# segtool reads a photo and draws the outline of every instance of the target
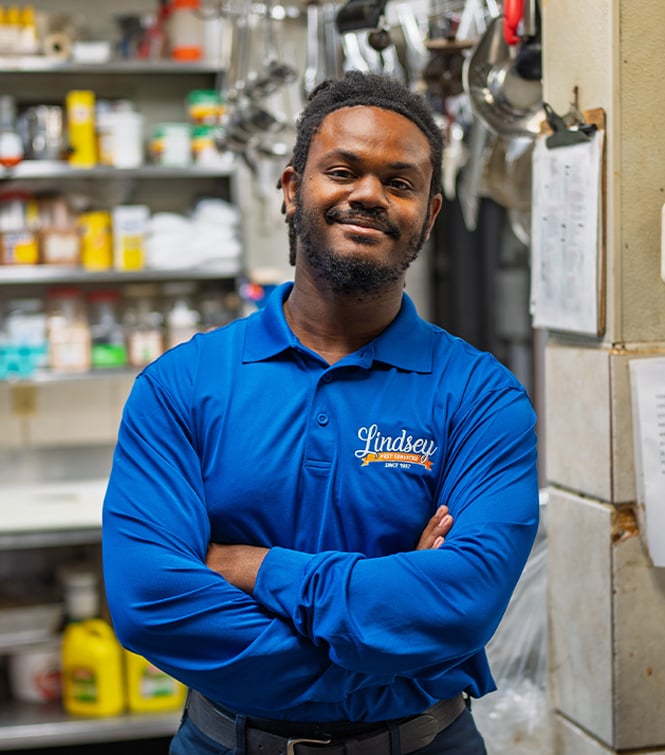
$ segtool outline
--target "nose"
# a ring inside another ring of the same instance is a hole
[[[382,181],[376,175],[370,174],[366,174],[357,178],[354,182],[351,193],[348,198],[350,205],[356,205],[368,208],[387,208],[388,204],[386,195]]]

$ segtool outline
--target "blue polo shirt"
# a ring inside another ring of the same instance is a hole
[[[116,631],[122,643],[223,706],[255,716],[303,721],[382,720],[413,714],[464,689],[478,697],[495,688],[483,648],[494,633],[530,551],[538,521],[535,418],[524,388],[493,358],[420,318],[406,294],[398,317],[372,342],[331,366],[299,342],[284,319],[283,303],[293,284],[283,284],[259,312],[172,349],[143,371],[136,381],[124,411],[103,511],[103,552],[107,597]],[[208,542],[257,544],[271,548],[260,570],[253,597],[238,590],[204,565]],[[442,547],[436,550],[413,551],[426,522],[444,502],[456,520]]]

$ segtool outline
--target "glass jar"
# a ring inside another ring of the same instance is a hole
[[[79,289],[75,287],[62,287],[49,290],[47,297],[47,323],[49,366],[54,372],[85,372],[91,367],[91,336],[86,314],[84,300]]]
[[[154,303],[156,294],[155,287],[150,284],[139,284],[125,287],[125,296],[126,306],[123,321],[127,345],[129,365],[140,368],[145,366],[159,356],[164,351],[163,316]]]

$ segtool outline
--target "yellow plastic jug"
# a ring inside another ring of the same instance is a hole
[[[67,712],[76,715],[103,717],[117,715],[126,709],[126,698],[123,668],[123,651],[110,625],[102,619],[93,618],[66,626],[63,636],[62,655],[62,684],[63,706]]]
[[[145,658],[125,649],[125,656],[128,706],[131,711],[139,713],[175,710],[182,708],[186,697],[186,687],[182,684],[155,666]]]
[[[81,168],[91,168],[97,164],[97,148],[95,126],[95,106],[96,100],[94,91],[89,90],[73,90],[67,93],[65,100],[70,152],[68,160],[71,166]]]

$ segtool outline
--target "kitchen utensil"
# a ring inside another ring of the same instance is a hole
[[[476,230],[478,217],[480,190],[484,168],[493,142],[497,137],[482,120],[475,118],[471,126],[468,149],[469,155],[459,182],[458,193],[461,211],[466,228],[470,231]]]
[[[377,29],[384,12],[387,0],[348,0],[346,4],[337,12],[337,27],[340,33],[344,34],[352,31]]]
[[[303,93],[306,99],[316,87],[326,78],[325,57],[324,15],[321,4],[315,1],[308,1],[307,7],[306,65],[302,83]]]
[[[422,72],[428,60],[429,54],[424,42],[424,35],[419,26],[415,10],[410,4],[401,3],[396,6],[397,18],[404,38],[406,58],[406,72],[410,88],[416,88],[421,78]]]
[[[495,133],[508,137],[527,136],[534,138],[540,132],[540,125],[545,118],[542,102],[542,86],[540,81],[523,78],[516,69],[514,48],[508,47],[503,34],[502,17],[498,16],[491,21],[476,47],[467,60],[463,70],[463,82],[474,114]]]
[[[251,169],[255,168],[254,162],[250,156],[254,142],[265,135],[277,133],[285,127],[285,121],[262,107],[252,97],[252,88],[260,78],[249,74],[251,9],[249,3],[245,3],[241,14],[236,20],[234,26],[234,36],[236,52],[233,56],[234,64],[231,74],[233,83],[227,94],[227,110],[220,128],[216,132],[213,139],[215,145],[219,151],[230,151],[240,154]],[[265,77],[256,86],[254,97],[271,89],[276,83],[276,79],[269,82]],[[275,46],[268,51],[271,58],[276,61]]]
[[[323,37],[325,41],[324,62],[326,77],[338,78],[342,72],[341,59],[341,44],[340,35],[336,24],[337,4],[329,2],[323,5]]]
[[[524,0],[505,0],[504,4],[503,35],[505,40],[508,45],[513,45],[521,42],[521,37],[518,33],[519,26],[522,20],[524,9]]]
[[[359,35],[355,32],[347,32],[342,35],[342,46],[344,54],[344,70],[356,70],[366,72],[370,72],[370,65],[363,54]]]
[[[245,93],[246,80],[249,70],[250,44],[250,4],[245,2],[241,14],[233,17],[232,36],[232,53],[230,57],[231,63],[228,74],[229,85],[226,94],[227,104],[231,105]]]
[[[246,91],[248,97],[252,99],[258,99],[266,97],[274,93],[284,85],[296,81],[297,73],[293,67],[279,60],[274,30],[273,7],[272,0],[267,0],[265,4],[265,10],[263,18],[265,52],[266,56],[264,61],[262,70],[251,80],[247,82]]]
[[[57,160],[63,158],[64,142],[63,113],[61,106],[38,105],[40,106],[30,107],[18,118],[17,125],[23,141],[26,158],[44,160]]]

